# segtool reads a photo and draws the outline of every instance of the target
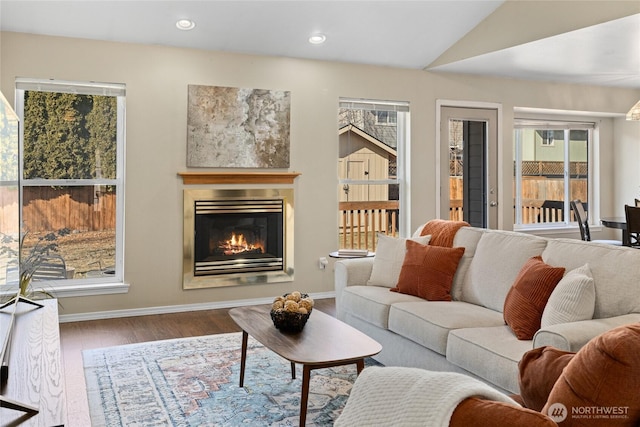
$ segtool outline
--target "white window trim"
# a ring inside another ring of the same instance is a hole
[[[599,204],[599,158],[597,154],[599,149],[599,128],[596,120],[590,120],[586,117],[567,117],[563,116],[551,117],[546,116],[542,117],[514,117],[514,132],[517,127],[527,127],[532,128],[537,126],[552,129],[564,130],[567,125],[576,125],[575,129],[583,127],[589,131],[589,141],[587,149],[588,169],[587,180],[588,178],[587,194],[589,205],[589,224],[591,232],[601,230],[601,224],[593,222],[595,218],[599,218],[600,209]],[[540,224],[519,224],[516,219],[513,226],[514,231],[527,232],[536,232],[536,234],[555,234],[559,231],[574,231],[578,229],[577,222],[548,223]],[[516,188],[521,188],[521,141],[515,141],[516,173],[515,182]],[[515,198],[516,206],[521,206],[521,193],[517,192]],[[565,157],[566,159],[569,144],[565,144]],[[567,199],[569,189],[565,187],[565,199]],[[521,214],[519,210],[516,215],[521,219]]]
[[[402,160],[399,164],[396,173],[396,179],[358,181],[360,180],[338,180],[339,185],[346,184],[364,184],[368,185],[389,184],[398,184],[399,190],[399,228],[398,232],[401,237],[409,237],[412,232],[410,222],[410,207],[411,209],[409,183],[410,171],[408,153],[410,153],[410,110],[408,102],[396,101],[386,101],[358,99],[339,98],[339,108],[354,109],[361,109],[373,111],[394,111],[398,113],[408,113],[406,114],[397,114],[396,122],[397,130],[397,140],[404,142],[396,147],[397,153],[397,158]]]
[[[116,161],[116,178],[112,180],[103,179],[93,180],[29,180],[25,185],[23,178],[23,164],[19,162],[19,187],[21,193],[24,186],[48,184],[72,186],[85,185],[116,185],[118,190],[116,194],[116,256],[116,276],[107,280],[98,278],[64,280],[45,282],[40,286],[34,285],[34,291],[42,290],[60,298],[124,293],[128,292],[129,284],[124,281],[124,264],[125,172],[126,134],[125,130],[126,106],[126,89],[124,84],[89,82],[77,82],[58,80],[49,80],[22,78],[16,78],[15,104],[17,116],[24,120],[24,92],[29,90],[36,91],[61,92],[89,95],[116,96],[117,100],[117,139],[118,143]],[[23,141],[23,126],[19,130],[19,152],[22,159]]]

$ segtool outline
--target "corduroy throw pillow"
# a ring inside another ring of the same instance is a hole
[[[527,261],[521,269],[506,297],[503,312],[505,322],[513,331],[519,340],[530,340],[538,329],[540,329],[542,315],[546,304],[552,292],[563,276],[565,267],[551,267],[543,261],[541,256],[534,256]]]

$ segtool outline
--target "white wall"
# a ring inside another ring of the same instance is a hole
[[[614,123],[614,134],[616,142],[614,147],[615,167],[614,181],[611,185],[610,191],[614,194],[614,199],[616,202],[616,211],[610,214],[624,217],[624,204],[634,205],[634,198],[640,199],[640,121],[627,121],[624,119],[616,119]]]
[[[125,279],[132,285],[128,294],[63,299],[60,314],[70,314],[264,298],[296,289],[311,293],[324,293],[333,291],[333,274],[331,266],[322,272],[317,267],[317,258],[337,249],[337,107],[339,97],[409,101],[411,108],[411,229],[435,216],[435,107],[437,99],[502,103],[503,107],[502,183],[500,189],[505,229],[511,226],[512,127],[514,106],[623,113],[640,98],[640,91],[540,83],[459,75],[443,75],[421,71],[161,47],[39,36],[4,32],[0,39],[0,88],[11,101],[16,77],[126,83],[127,87],[127,130]],[[291,170],[303,173],[295,182],[295,281],[291,283],[229,287],[182,291],[182,183],[176,173],[186,170],[186,117],[188,84],[291,90]],[[639,141],[638,128],[617,122],[605,130],[614,147],[620,141],[625,147]],[[602,178],[604,187],[627,186],[626,181],[615,177],[613,167],[616,150],[602,152]],[[623,197],[632,197],[638,185],[627,184],[633,188],[617,191],[610,201],[619,204]],[[635,162],[627,167],[635,173],[633,180],[637,182],[637,149]],[[620,169],[620,157],[615,158],[616,171]]]

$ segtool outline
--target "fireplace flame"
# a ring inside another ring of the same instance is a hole
[[[223,251],[224,255],[234,255],[246,252],[257,253],[264,253],[264,249],[263,245],[259,242],[255,243],[249,243],[245,238],[243,234],[238,234],[232,233],[231,238],[228,240],[222,243],[221,248]]]

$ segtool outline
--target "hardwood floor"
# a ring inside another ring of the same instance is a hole
[[[86,427],[91,425],[89,415],[82,359],[83,350],[167,339],[235,332],[240,331],[228,314],[229,308],[212,310],[121,318],[65,323],[60,324],[61,351],[63,360],[67,406],[67,427]],[[335,316],[335,299],[315,300],[315,308],[328,314]]]

